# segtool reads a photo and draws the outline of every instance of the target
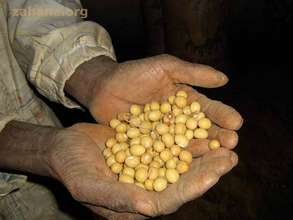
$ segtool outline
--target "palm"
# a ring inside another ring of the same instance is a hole
[[[198,100],[202,105],[207,114],[214,122],[222,127],[230,129],[238,129],[241,125],[242,121],[241,117],[233,108],[218,102],[209,99],[192,89],[189,85],[208,87],[216,87],[224,85],[228,79],[221,73],[210,67],[202,65],[188,63],[173,57],[167,56],[159,56],[150,58],[122,63],[113,71],[107,74],[106,78],[100,83],[94,91],[95,97],[91,104],[90,110],[92,114],[98,121],[106,123],[116,116],[120,112],[126,112],[132,104],[138,104],[142,105],[154,101],[160,101],[171,95],[174,95],[177,90],[183,89],[189,92],[190,100]]]
[[[107,127],[89,124],[77,124],[70,129],[77,131],[86,135],[82,140],[79,136],[75,141],[75,145],[72,151],[64,153],[63,162],[69,159],[70,165],[66,172],[67,179],[65,183],[76,199],[84,203],[95,212],[109,218],[117,219],[118,218],[124,219],[132,217],[140,218],[144,215],[153,216],[170,213],[177,209],[186,202],[194,199],[200,196],[218,181],[219,177],[223,175],[236,165],[237,161],[237,156],[232,152],[224,149],[208,153],[203,156],[198,158],[193,161],[190,171],[183,175],[178,183],[170,185],[165,191],[159,193],[149,192],[131,184],[118,183],[116,176],[112,174],[101,155],[105,140],[109,137],[113,135],[113,131]],[[78,157],[74,154],[78,152]],[[197,146],[189,146],[192,148]]]

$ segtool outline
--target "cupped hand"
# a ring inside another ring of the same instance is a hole
[[[89,108],[92,114],[98,122],[108,123],[112,118],[116,117],[118,112],[127,112],[132,104],[136,104],[143,105],[152,101],[160,101],[166,99],[168,96],[173,95],[179,90],[184,90],[188,92],[189,96],[189,102],[196,100],[201,104],[202,110],[215,124],[210,130],[210,138],[217,137],[223,146],[229,149],[233,148],[237,145],[238,139],[237,133],[233,130],[238,130],[241,126],[243,121],[241,115],[233,108],[218,101],[212,100],[194,90],[191,86],[195,86],[207,88],[213,88],[223,86],[228,82],[228,78],[222,73],[209,66],[189,63],[169,55],[162,55],[139,60],[130,61],[115,65],[110,71],[103,74],[96,83],[93,90]],[[197,154],[201,154],[208,151],[207,142],[198,143],[201,147],[197,148]]]
[[[117,176],[114,175],[107,166],[101,152],[104,147],[105,140],[114,135],[113,130],[105,126],[84,123],[82,124],[77,124],[60,132],[55,139],[55,144],[46,152],[50,155],[48,161],[51,174],[64,183],[74,198],[91,209],[92,211],[109,219],[139,219],[171,213],[175,211],[186,202],[193,200],[200,196],[216,183],[220,177],[233,168],[237,163],[237,155],[231,151],[223,148],[209,152],[204,155],[193,160],[190,170],[181,176],[180,180],[176,183],[171,185],[162,192],[151,192],[144,190],[133,184],[121,183],[117,181]]]

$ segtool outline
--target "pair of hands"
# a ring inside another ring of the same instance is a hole
[[[208,88],[223,86],[228,80],[224,74],[208,66],[188,63],[168,55],[163,55],[150,58],[117,64],[104,57],[98,58],[95,62],[106,61],[108,68],[104,68],[102,74],[97,74],[95,79],[89,88],[86,104],[92,114],[98,122],[106,123],[120,112],[126,112],[133,103],[142,105],[151,101],[164,99],[180,90],[188,91],[190,101],[197,100],[202,106],[203,110],[215,124],[209,131],[209,137],[219,139],[223,148],[209,152],[207,140],[194,140],[188,148],[192,152],[194,157],[190,171],[183,175],[177,183],[173,184],[161,193],[146,191],[137,186],[118,182],[105,163],[102,153],[106,139],[114,135],[114,131],[107,126],[82,123],[60,131],[55,136],[54,143],[47,153],[49,155],[47,160],[51,175],[63,182],[76,200],[81,202],[95,212],[109,219],[137,219],[171,213],[175,211],[185,203],[200,196],[216,183],[220,177],[233,168],[238,163],[237,155],[231,151],[237,144],[238,138],[236,131],[242,124],[242,118],[234,109],[220,102],[211,100],[194,90],[189,86],[196,86]],[[82,95],[80,101],[84,100]]]

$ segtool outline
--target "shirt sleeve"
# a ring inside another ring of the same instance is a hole
[[[79,65],[95,57],[103,55],[116,60],[110,37],[105,29],[97,23],[82,20],[79,16],[87,16],[87,10],[81,8],[81,3],[77,0],[8,0],[9,12],[8,27],[11,44],[16,58],[20,66],[25,73],[28,79],[37,89],[40,93],[52,101],[59,102],[70,108],[79,107],[74,101],[65,96],[64,89],[65,83],[71,76]]]

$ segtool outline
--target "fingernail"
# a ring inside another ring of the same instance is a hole
[[[223,73],[219,71],[217,71],[219,80],[224,82],[228,82],[228,77]]]
[[[233,166],[235,166],[238,162],[238,158],[237,154],[236,154],[232,152],[231,153],[231,157],[230,158],[232,162]]]

